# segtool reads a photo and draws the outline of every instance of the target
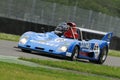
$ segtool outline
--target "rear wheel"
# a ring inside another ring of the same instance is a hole
[[[106,60],[108,54],[108,50],[105,46],[101,51],[101,53],[99,57],[98,63],[100,64],[104,63],[105,59]]]
[[[103,64],[105,61],[107,57],[108,53],[108,50],[105,46],[104,48],[100,50],[100,54],[98,60],[88,60],[91,62],[99,64]]]
[[[22,49],[20,49],[24,52],[31,53],[31,51],[30,50]]]
[[[78,56],[79,50],[79,49],[76,45],[72,53],[72,55],[70,59],[73,61],[76,61]]]

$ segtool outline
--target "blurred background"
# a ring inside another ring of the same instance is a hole
[[[71,21],[76,23],[78,27],[82,27],[85,28],[90,29],[107,32],[114,32],[114,38],[112,42],[112,48],[116,49],[120,49],[120,47],[118,44],[118,42],[120,42],[120,0],[73,0],[75,1],[71,0],[0,0],[0,32],[2,32],[20,35],[26,31],[30,30],[40,32],[44,31],[49,31],[54,30],[55,26],[62,22],[67,22]]]

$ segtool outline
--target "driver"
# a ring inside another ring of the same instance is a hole
[[[76,27],[76,24],[72,22],[67,22],[69,23],[63,23],[57,26],[55,30],[55,33],[59,36],[63,36],[67,38],[78,39],[78,35]]]
[[[76,27],[76,24],[72,22],[70,22],[66,24],[70,26],[67,31],[64,32],[64,36],[67,38],[69,38],[78,39],[78,35]]]

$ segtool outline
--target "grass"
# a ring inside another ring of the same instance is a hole
[[[0,39],[3,40],[15,41],[19,41],[20,36],[11,34],[1,33],[0,34]]]
[[[110,56],[113,56],[120,57],[120,51],[114,50],[110,50],[109,53]]]
[[[35,68],[26,66],[16,64],[1,62],[0,63],[0,79],[3,80],[109,80],[109,78],[94,76],[85,75],[81,74],[77,74],[64,71],[60,71],[47,69],[38,67],[33,67]]]
[[[18,42],[20,37],[19,35],[8,34],[4,33],[0,33],[0,39],[3,40],[15,41]],[[110,50],[109,53],[110,56],[115,56],[120,57],[120,51],[112,50]]]
[[[20,65],[13,64],[0,62],[0,79],[3,80],[9,80],[7,79],[12,80],[37,80],[41,79],[46,80],[44,79],[55,80],[74,80],[72,79],[78,80],[82,79],[83,80],[97,80],[95,79],[102,80],[108,80],[107,78],[99,77],[98,76],[94,77],[89,75],[84,75],[82,74],[80,75],[72,73],[60,71],[51,70],[40,68],[36,68],[28,67]],[[85,63],[77,62],[61,61],[54,61],[44,60],[32,59],[20,58],[22,59],[34,62],[40,64],[49,66],[58,67],[62,68],[67,69],[73,70],[81,72],[91,73],[99,75],[104,75],[113,77],[118,78],[120,78],[120,67],[112,67],[100,65]],[[19,40],[20,36],[10,34],[0,33],[0,39],[4,40],[17,41]],[[118,51],[110,50],[110,55],[115,56],[120,56],[120,52]],[[27,73],[27,77],[26,75]],[[8,76],[10,77],[7,77]]]
[[[62,68],[66,69],[73,70],[81,72],[93,73],[94,74],[103,75],[107,76],[116,77],[120,79],[120,67],[114,67],[102,65],[93,64],[89,63],[76,62],[64,61],[56,61],[46,60],[34,59],[20,58],[20,59],[33,62],[43,65],[45,65],[49,66]]]

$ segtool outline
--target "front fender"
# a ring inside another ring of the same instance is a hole
[[[76,41],[72,43],[71,44],[68,49],[67,51],[71,53],[73,52],[75,46],[78,46],[81,44],[77,41]],[[80,48],[81,47],[79,47],[79,48]]]
[[[36,32],[29,31],[24,33],[20,36],[22,37],[25,36],[29,36],[30,37],[34,35],[35,33]]]

